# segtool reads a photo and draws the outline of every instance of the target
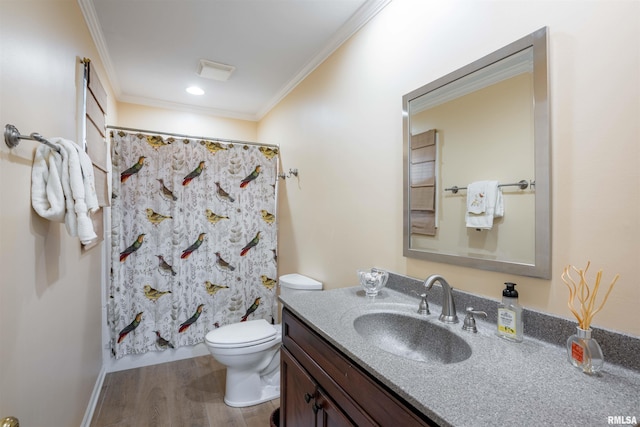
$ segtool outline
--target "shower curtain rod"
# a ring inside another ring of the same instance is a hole
[[[108,125],[105,127],[108,129],[115,129],[119,130],[135,132],[153,134],[158,134],[176,137],[180,138],[197,139],[210,140],[214,141],[218,141],[226,143],[241,144],[268,147],[274,147],[279,149],[279,145],[273,144],[268,144],[235,140],[231,140],[219,138],[215,138],[174,133],[158,131],[154,131],[139,129],[116,126]]]

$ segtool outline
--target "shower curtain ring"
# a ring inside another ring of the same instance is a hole
[[[292,169],[290,168],[288,173],[287,174],[283,173],[279,174],[279,178],[283,179],[290,178],[293,176],[298,177],[298,169]]]

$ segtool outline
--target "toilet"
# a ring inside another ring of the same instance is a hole
[[[260,319],[226,325],[211,331],[205,336],[205,343],[211,354],[217,361],[226,366],[226,384],[224,401],[228,406],[237,407],[244,407],[254,405],[278,398],[280,394],[280,347],[282,339],[281,324],[272,325],[263,319]],[[322,290],[322,283],[308,277],[295,273],[279,277],[280,292],[284,295],[305,292]]]

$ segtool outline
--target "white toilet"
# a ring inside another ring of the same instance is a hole
[[[226,376],[226,387],[224,401],[227,405],[234,407],[244,407],[254,405],[280,397],[280,347],[282,339],[280,324],[273,325],[262,319],[249,321],[226,325],[209,332],[205,338],[205,343],[214,358],[227,367]],[[284,294],[322,290],[322,283],[308,277],[297,274],[289,274],[279,277],[280,293]]]

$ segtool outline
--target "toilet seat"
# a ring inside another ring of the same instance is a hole
[[[275,340],[277,337],[277,331],[275,327],[263,319],[254,320],[226,325],[212,331],[206,334],[205,340],[208,345],[214,348],[234,348],[249,347]]]

